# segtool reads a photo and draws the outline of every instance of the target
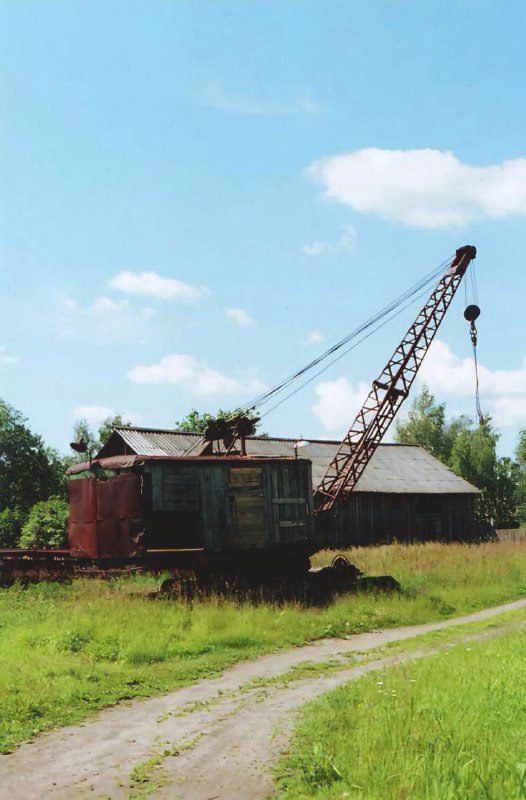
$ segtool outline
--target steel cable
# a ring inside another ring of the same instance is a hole
[[[448,268],[453,258],[450,257],[416,283],[372,317],[308,364],[254,399],[244,406],[237,409],[234,413],[246,413],[266,404],[269,400],[288,388],[292,384],[339,350],[375,325],[377,326],[354,345],[346,350],[310,379],[299,386],[301,388],[309,383],[326,369],[367,338],[386,323],[389,318],[393,318],[406,308],[409,303],[423,292],[431,282],[435,281],[438,276]],[[286,399],[296,393],[297,389],[283,398]],[[272,410],[284,401],[280,401]],[[385,319],[383,324],[376,324]]]

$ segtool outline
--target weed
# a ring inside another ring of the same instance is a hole
[[[0,590],[0,752],[10,751],[16,744],[50,728],[78,722],[92,712],[124,700],[166,692],[220,672],[232,663],[328,636],[343,637],[357,632],[437,620],[526,596],[526,541],[476,545],[413,545],[355,549],[348,555],[367,574],[393,574],[405,591],[391,595],[345,595],[324,608],[306,608],[297,602],[279,606],[269,603],[254,604],[212,595],[194,600],[192,605],[175,601],[152,602],[146,596],[157,584],[147,575],[111,581],[77,579],[68,584],[49,582]],[[320,564],[329,557],[323,552],[316,558]]]
[[[516,629],[500,636],[480,642],[460,643],[421,660],[372,673],[325,696],[305,709],[289,754],[279,768],[278,778],[283,800],[328,800],[345,797],[385,800],[414,797],[438,800],[445,798],[505,798],[515,800],[526,797],[526,775],[523,721],[526,710],[526,697],[523,690],[524,661],[526,654],[524,635]]]

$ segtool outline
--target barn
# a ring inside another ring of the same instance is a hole
[[[439,461],[418,446],[382,443],[376,450],[353,492],[340,508],[329,530],[330,544],[335,547],[375,544],[392,541],[464,541],[475,537],[474,504],[479,490],[455,474]],[[210,443],[204,443],[200,434],[136,427],[117,427],[106,444],[97,455],[97,459],[119,456],[140,456],[144,458],[161,458],[164,465],[172,459],[212,454]],[[298,442],[294,439],[253,436],[246,439],[247,457],[253,459],[295,458],[298,454]],[[339,446],[339,441],[309,440],[301,442],[300,456],[312,463],[312,486],[318,485]]]

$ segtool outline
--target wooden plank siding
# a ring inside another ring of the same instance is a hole
[[[304,459],[262,459],[241,461],[236,459],[180,459],[141,464],[140,473],[148,489],[145,546],[150,549],[192,547],[203,547],[207,551],[252,550],[313,539],[312,496],[310,462]]]
[[[407,542],[436,540],[441,541],[465,541],[473,538],[474,534],[473,496],[467,495],[409,495],[353,492],[339,510],[332,534],[331,545],[336,547],[369,545],[396,541]]]
[[[266,546],[268,542],[265,498],[263,488],[262,467],[243,467],[239,468],[230,468],[229,473],[228,496],[230,503],[232,520],[231,539],[229,543],[241,548]]]

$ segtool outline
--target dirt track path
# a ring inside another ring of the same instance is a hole
[[[316,696],[374,669],[425,655],[427,651],[412,651],[351,667],[345,655],[362,653],[394,641],[402,641],[421,634],[492,617],[507,611],[526,607],[526,599],[505,605],[441,622],[356,635],[343,639],[329,639],[231,667],[219,678],[207,680],[166,695],[105,710],[83,724],[42,735],[34,743],[22,745],[14,754],[0,756],[0,797],[10,800],[33,798],[61,798],[65,800],[80,798],[125,798],[146,796],[176,800],[262,800],[272,793],[271,765],[284,749],[294,722],[294,711]],[[272,679],[305,662],[327,663],[341,660],[343,667],[287,682],[273,683]],[[130,781],[130,773],[139,766],[145,779],[144,784]]]

